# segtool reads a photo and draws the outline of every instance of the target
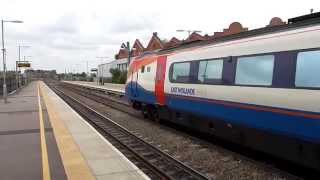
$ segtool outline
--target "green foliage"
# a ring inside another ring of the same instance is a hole
[[[87,78],[85,77],[87,76],[85,72],[82,72],[79,76],[83,78]]]
[[[93,77],[92,75],[88,76],[86,76],[88,75],[84,72],[80,73],[62,73],[58,74],[59,78],[59,79],[68,80],[84,81],[93,81]]]
[[[112,76],[111,82],[114,83],[121,84],[125,84],[127,77],[127,71],[120,71],[120,70],[116,68],[114,69],[110,69],[110,74],[111,72]]]

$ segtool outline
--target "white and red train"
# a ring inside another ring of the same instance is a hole
[[[136,58],[130,63],[126,87],[126,95],[135,108],[141,109],[145,115],[157,120],[164,119],[191,127],[204,132],[265,152],[296,162],[305,166],[320,170],[320,13],[292,19],[288,24],[275,27],[267,27],[221,38],[216,40],[191,44],[186,47],[182,46],[177,48],[144,55]]]

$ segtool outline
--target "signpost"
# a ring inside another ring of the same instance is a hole
[[[20,81],[19,75],[20,71],[21,73],[20,68],[30,68],[31,66],[31,65],[30,61],[16,61],[16,67],[17,75],[17,79],[16,77],[17,83],[16,82],[17,86],[18,89],[19,85],[19,81]]]
[[[18,61],[17,66],[19,68],[30,68],[31,66],[32,65],[28,62]]]
[[[97,68],[93,68],[92,67],[91,72],[97,72],[99,70]]]

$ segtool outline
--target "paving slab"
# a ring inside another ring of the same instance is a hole
[[[3,99],[0,98],[0,175],[1,179],[31,179],[35,180],[39,179],[43,179],[43,173],[44,167],[42,163],[44,153],[41,150],[40,116],[39,107],[39,98],[41,103],[41,98],[38,94],[38,82],[33,82],[15,93],[8,96],[8,103],[4,103]],[[46,140],[46,144],[48,149],[48,154],[50,170],[51,171],[50,175],[52,179],[59,179],[64,180],[66,177],[57,147],[52,129],[47,116],[46,115],[46,108],[44,107],[41,113],[45,124],[43,133]]]

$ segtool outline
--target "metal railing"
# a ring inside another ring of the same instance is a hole
[[[20,75],[19,78],[19,83],[17,83],[17,77],[13,76],[10,76],[6,78],[7,89],[8,93],[10,93],[22,86],[26,85],[27,82],[25,77],[24,77]],[[3,93],[3,80],[4,79],[0,78],[0,94],[2,97]]]

